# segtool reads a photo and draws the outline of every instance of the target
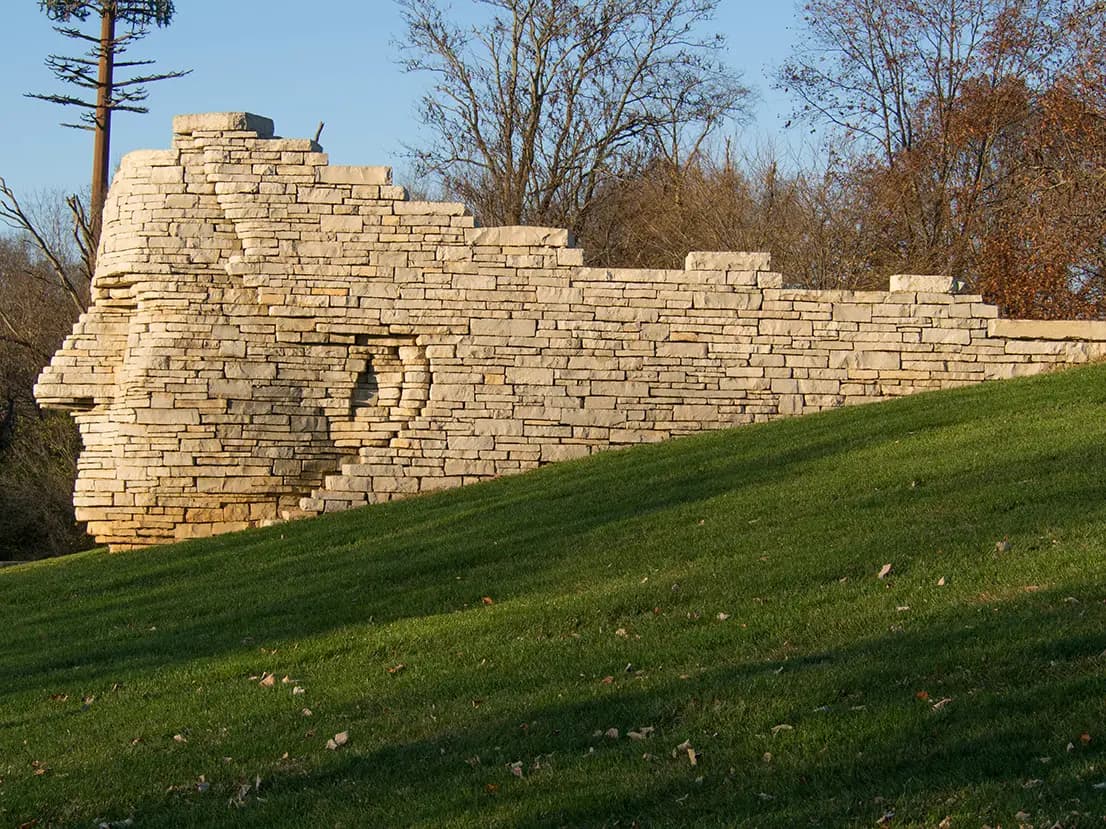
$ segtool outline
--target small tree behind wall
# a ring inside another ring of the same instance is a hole
[[[719,0],[478,0],[477,23],[459,23],[441,0],[398,0],[407,25],[404,63],[409,70],[428,73],[434,81],[421,106],[422,119],[430,129],[431,144],[415,153],[420,172],[438,176],[448,192],[471,205],[483,223],[559,225],[579,233],[604,181],[660,156],[677,163],[693,155],[704,139],[730,117],[742,114],[750,93],[722,61],[723,36],[710,33],[710,22]]]
[[[103,208],[108,186],[112,113],[119,111],[145,113],[149,110],[142,104],[148,96],[147,83],[184,76],[191,70],[154,73],[139,72],[132,77],[116,78],[116,70],[130,70],[151,65],[152,60],[124,60],[120,58],[132,44],[146,35],[150,25],[167,26],[174,15],[173,0],[40,0],[39,6],[50,19],[60,24],[54,28],[65,37],[90,46],[82,56],[49,55],[45,62],[56,78],[88,92],[73,94],[32,94],[28,96],[67,106],[75,106],[84,110],[78,122],[63,125],[93,131],[94,140],[90,203],[86,222],[77,203],[71,202],[79,222],[85,228],[83,244],[88,264],[92,266],[100,234]],[[84,32],[76,25],[91,19],[98,24],[98,31]]]

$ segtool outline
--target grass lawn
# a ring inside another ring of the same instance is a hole
[[[0,826],[193,826],[876,826],[1104,826],[1106,801],[1106,365],[1049,376],[940,393],[611,453],[457,491],[238,535],[118,555],[95,552],[0,570]],[[332,751],[326,742],[344,731],[349,741]]]

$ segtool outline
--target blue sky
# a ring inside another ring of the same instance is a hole
[[[177,12],[171,27],[153,32],[132,51],[135,57],[156,57],[158,69],[193,68],[190,76],[150,86],[149,115],[119,114],[113,124],[112,165],[129,149],[168,147],[172,115],[180,113],[246,110],[273,118],[279,135],[309,138],[320,120],[327,122],[321,141],[334,164],[391,164],[401,184],[404,178],[403,144],[418,144],[422,133],[415,109],[426,79],[405,73],[396,63],[403,27],[398,9],[391,0],[329,0],[312,4],[287,0],[176,0]],[[6,0],[4,49],[0,53],[0,173],[20,195],[42,190],[75,190],[87,185],[91,161],[91,134],[59,126],[76,115],[76,108],[64,108],[23,97],[24,92],[63,92],[42,62],[48,52],[71,54],[73,43],[54,33],[36,0]],[[754,123],[736,133],[739,145],[750,149],[769,140],[786,149],[802,142],[802,136],[783,129],[791,103],[770,85],[775,67],[787,56],[794,38],[797,13],[793,0],[721,0],[716,28],[728,37],[728,60],[758,94]],[[452,0],[453,7],[462,12],[474,5],[466,0]]]

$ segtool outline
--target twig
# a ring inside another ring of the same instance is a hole
[[[14,192],[0,176],[0,218],[11,226],[24,231],[31,237],[35,244],[48,261],[71,300],[79,313],[83,313],[87,308],[87,304],[77,287],[72,280],[64,265],[19,203]]]

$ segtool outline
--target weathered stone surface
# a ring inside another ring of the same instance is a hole
[[[476,228],[461,204],[409,201],[384,167],[330,167],[310,140],[257,138],[272,134],[272,122],[243,112],[178,117],[172,149],[127,154],[109,193],[91,306],[38,380],[38,402],[73,411],[84,441],[74,502],[93,535],[117,549],[213,534],[456,486],[622,445],[988,379],[1017,376],[1106,356],[1106,323],[1006,321],[976,296],[953,296],[954,279],[930,276],[892,276],[892,293],[784,289],[766,253],[691,253],[683,270],[588,269],[562,228]]]
[[[988,323],[988,333],[990,337],[1013,339],[1050,340],[1099,341],[1106,341],[1106,321],[1052,321],[991,319]]]
[[[771,270],[771,254],[767,252],[711,252],[691,251],[685,259],[685,270],[703,270],[767,272]]]
[[[321,166],[316,168],[316,180],[321,183],[338,184],[373,185],[390,185],[392,181],[392,168],[387,166]]]
[[[897,292],[953,293],[956,286],[956,281],[953,277],[938,275],[914,275],[899,274],[890,276],[889,283],[890,291]]]
[[[271,138],[274,134],[274,124],[271,119],[246,112],[224,112],[220,113],[186,114],[176,116],[173,120],[173,132],[177,135],[189,135],[196,132],[232,132],[247,131],[256,133],[259,138]]]
[[[569,233],[566,229],[524,226],[509,226],[505,227],[471,228],[465,231],[465,242],[471,246],[514,247],[547,247],[564,248],[569,246]]]

